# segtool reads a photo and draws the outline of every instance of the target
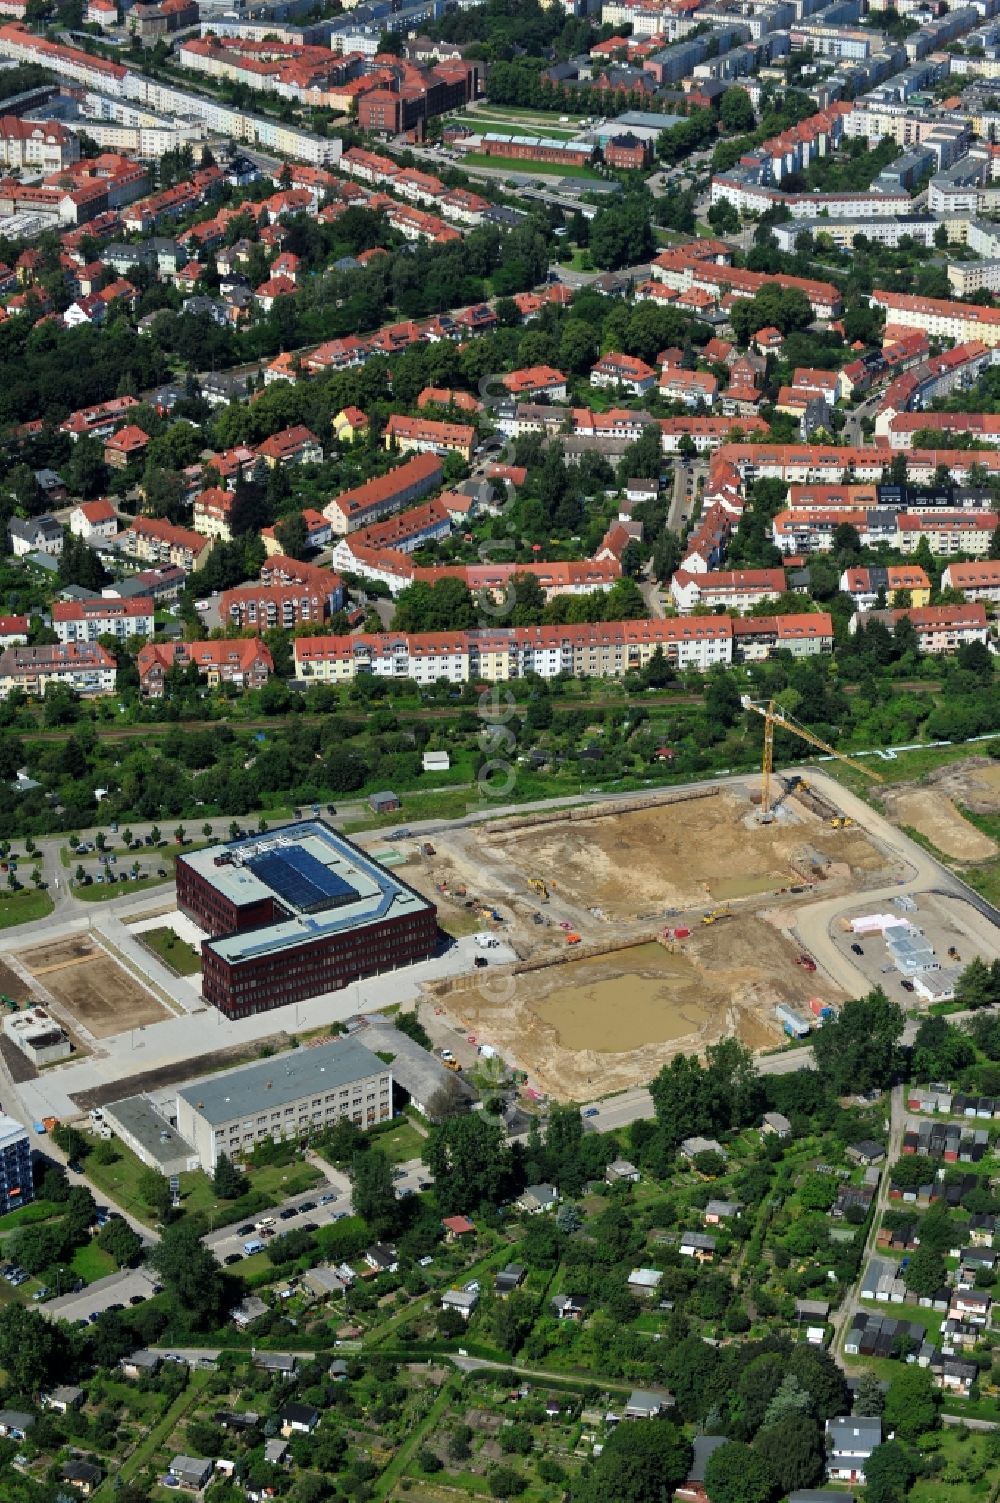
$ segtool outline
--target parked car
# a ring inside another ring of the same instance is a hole
[[[224,1260],[224,1263],[227,1267],[233,1265],[243,1260],[242,1255],[238,1252],[227,1255]]]
[[[901,984],[902,988],[909,993],[915,993],[915,986],[913,982],[908,979],[902,979]]]
[[[857,943],[852,943],[850,947],[852,952],[860,956],[864,954],[862,946]]]

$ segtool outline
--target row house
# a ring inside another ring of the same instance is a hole
[[[348,538],[341,538],[334,549],[331,562],[335,568],[351,571],[354,562],[353,547],[360,547],[377,553],[389,549],[410,554],[427,542],[441,539],[448,536],[452,529],[452,517],[443,497],[420,504],[368,528],[362,529]]]
[[[331,523],[334,535],[345,535],[383,519],[438,488],[444,479],[440,457],[435,452],[417,455],[390,471],[336,497],[323,508],[323,514]]]
[[[230,686],[241,690],[261,688],[273,671],[273,660],[269,649],[257,636],[236,640],[219,640],[196,642],[147,643],[136,658],[141,693],[156,698],[163,696],[168,674],[173,670],[183,670],[193,665],[209,687]]]
[[[133,636],[152,636],[154,629],[154,604],[151,597],[145,596],[132,599],[97,598],[56,602],[52,608],[52,626],[60,642],[93,642],[102,636],[112,636],[121,641]]]
[[[840,581],[840,591],[850,597],[857,611],[867,611],[874,608],[879,597],[888,605],[899,591],[908,591],[910,606],[924,607],[930,603],[931,581],[922,567],[915,565],[859,566],[843,570]]]
[[[866,532],[870,514],[864,511],[814,510],[807,512],[786,509],[776,514],[771,523],[772,541],[783,555],[797,555],[815,552],[828,552],[832,550],[837,529],[843,525],[853,526],[860,536]]]
[[[115,688],[117,665],[110,653],[99,643],[77,643],[73,642],[34,646],[13,646],[0,653],[0,701],[17,689],[30,696],[43,697],[49,684],[68,687],[78,694],[87,697],[113,693]]]
[[[693,287],[709,294],[713,301],[721,303],[724,297],[751,298],[766,285],[776,284],[787,290],[794,288],[801,291],[808,299],[816,318],[827,321],[839,317],[842,306],[839,290],[831,284],[787,275],[758,273],[719,264],[694,253],[691,247],[684,247],[664,251],[654,259],[651,269],[653,278],[683,294]]]
[[[291,629],[301,625],[326,620],[330,612],[327,592],[301,585],[289,584],[255,584],[224,591],[220,603],[220,615],[225,622],[239,629],[253,629],[260,631],[276,628]]]
[[[690,439],[699,454],[712,452],[735,437],[754,433],[765,434],[768,430],[768,424],[759,416],[734,414],[717,417],[709,415],[689,414],[660,420],[663,454],[677,454],[685,438]]]
[[[152,564],[171,564],[189,573],[202,567],[214,543],[194,530],[178,526],[160,518],[138,516],[127,531],[119,535],[118,547],[125,557]]]
[[[911,1124],[903,1133],[902,1150],[904,1156],[916,1154],[948,1163],[979,1163],[989,1149],[989,1135],[986,1129],[967,1130],[957,1123],[922,1120],[915,1124]]]
[[[328,545],[332,538],[332,529],[329,520],[313,508],[306,507],[299,512],[306,531],[306,546],[311,549],[320,549]],[[261,529],[261,538],[265,546],[265,551],[268,557],[283,554],[283,549],[274,526]]]
[[[977,412],[916,412],[899,412],[884,425],[890,446],[894,451],[907,450],[913,447],[914,435],[918,432],[934,432],[943,435],[958,433],[967,435],[971,438],[995,446],[1000,440],[1000,414]]]
[[[779,598],[786,588],[785,571],[780,569],[743,570],[694,573],[679,568],[671,579],[671,595],[676,609],[682,614],[688,614],[697,606],[703,605],[714,609],[748,611],[761,602]]]

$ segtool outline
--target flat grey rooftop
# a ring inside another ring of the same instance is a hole
[[[295,1050],[201,1080],[178,1090],[178,1096],[212,1124],[224,1123],[246,1115],[257,1114],[264,1106],[274,1108],[295,1102],[304,1096],[346,1086],[356,1080],[389,1073],[390,1068],[368,1049],[353,1039],[339,1039],[320,1046]]]

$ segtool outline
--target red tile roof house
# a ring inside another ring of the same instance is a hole
[[[75,536],[84,538],[99,537],[106,538],[116,536],[118,529],[118,516],[115,508],[111,501],[106,498],[78,504],[70,513],[69,522],[70,532]]]
[[[279,464],[300,463],[321,463],[323,456],[322,445],[317,437],[303,425],[296,425],[271,436],[257,447],[256,454],[272,468]]]
[[[619,353],[609,353],[601,358],[593,367],[590,374],[590,384],[598,388],[621,387],[638,396],[653,390],[657,379],[656,371],[640,359]]]
[[[104,450],[104,458],[106,463],[113,468],[122,469],[142,458],[150,441],[148,435],[137,425],[129,425],[121,430],[106,442]]]
[[[567,396],[566,376],[561,372],[545,365],[518,369],[502,377],[502,382],[508,393],[517,398],[546,398],[552,401],[565,401]]]
[[[137,663],[141,693],[157,698],[163,694],[166,677],[172,668],[183,669],[193,662],[201,678],[206,678],[211,688],[222,682],[246,689],[260,688],[273,671],[273,662],[269,649],[256,637],[236,640],[220,640],[186,643],[148,643],[139,652]]]
[[[451,1243],[459,1241],[464,1237],[474,1234],[476,1229],[474,1223],[465,1216],[455,1215],[443,1219],[442,1223],[446,1236],[446,1242]]]

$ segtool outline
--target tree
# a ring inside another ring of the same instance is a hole
[[[868,1503],[904,1503],[905,1497],[917,1474],[917,1468],[915,1458],[907,1447],[896,1439],[884,1443],[876,1448],[865,1462],[866,1496]]]
[[[397,1215],[397,1204],[389,1159],[380,1149],[370,1149],[355,1153],[351,1164],[352,1198],[355,1213],[363,1217],[377,1236],[387,1235],[395,1223]]]
[[[99,1247],[113,1257],[119,1267],[134,1267],[141,1259],[143,1245],[141,1239],[123,1218],[114,1217],[109,1219],[99,1233],[96,1240]]]
[[[883,1416],[885,1427],[904,1440],[914,1440],[939,1425],[940,1392],[935,1389],[930,1371],[915,1364],[898,1364],[894,1371],[886,1398]]]
[[[165,1227],[160,1243],[151,1252],[150,1261],[160,1274],[171,1304],[175,1321],[182,1327],[198,1330],[214,1328],[223,1315],[226,1295],[222,1270],[216,1258],[201,1242],[196,1225],[182,1220]]]
[[[582,1503],[668,1503],[673,1491],[688,1475],[692,1454],[690,1443],[676,1426],[664,1419],[635,1421],[617,1426],[608,1439],[590,1477],[578,1492]]]
[[[744,133],[752,131],[755,125],[754,109],[747,91],[740,87],[731,87],[723,94],[719,110],[719,121],[725,130],[736,133]]]
[[[921,1023],[913,1046],[912,1076],[920,1080],[933,1080],[953,1078],[962,1070],[975,1062],[976,1052],[971,1040],[966,1034],[942,1017],[927,1017]]]
[[[854,1413],[860,1416],[878,1417],[882,1415],[885,1405],[885,1394],[881,1381],[875,1373],[867,1370],[861,1374],[855,1394]]]
[[[489,1487],[491,1496],[498,1499],[507,1499],[519,1496],[527,1489],[527,1479],[520,1473],[508,1465],[497,1465],[491,1469],[488,1478]]]
[[[899,1066],[899,1045],[904,1025],[904,1016],[900,1007],[886,997],[881,988],[876,988],[865,997],[848,1001],[837,1018],[826,1023],[814,1038],[814,1057],[818,1070],[837,1094],[886,1089],[896,1076]]]
[[[423,1160],[432,1170],[435,1180],[435,1195],[443,1212],[468,1212],[482,1204],[495,1205],[500,1198],[500,1189],[508,1173],[510,1160],[502,1129],[481,1114],[468,1114],[461,1117],[454,1117],[433,1128],[423,1148]]]
[[[764,1424],[772,1427],[792,1414],[808,1414],[812,1406],[811,1398],[794,1374],[788,1373],[783,1379],[780,1386],[768,1405],[764,1415]]]
[[[161,1172],[148,1167],[137,1178],[137,1191],[141,1200],[151,1209],[157,1212],[161,1219],[165,1216],[171,1205],[172,1199],[169,1182]]]
[[[712,1453],[705,1467],[705,1484],[710,1503],[768,1503],[776,1489],[776,1479],[765,1456],[742,1442],[730,1441]]]
[[[753,1448],[765,1463],[783,1493],[815,1486],[822,1480],[824,1469],[824,1453],[822,1433],[815,1419],[810,1415],[802,1413],[786,1413],[783,1418],[759,1431],[753,1442]]]
[[[238,1172],[227,1155],[223,1152],[217,1160],[213,1177],[213,1188],[218,1198],[224,1200],[234,1200],[239,1198],[247,1188],[247,1179]]]
[[[72,1370],[63,1326],[17,1304],[10,1304],[0,1309],[0,1364],[6,1375],[9,1390],[15,1393],[36,1395],[55,1382],[66,1381]]]

